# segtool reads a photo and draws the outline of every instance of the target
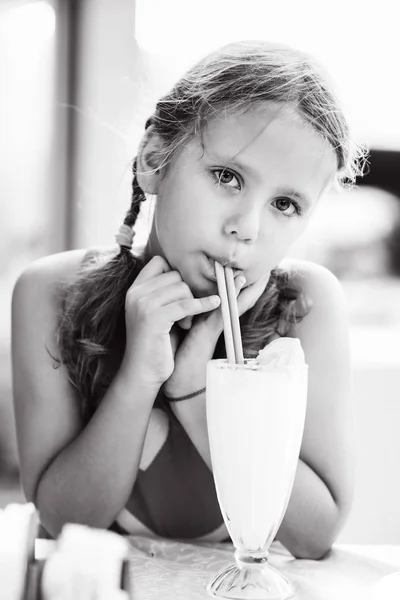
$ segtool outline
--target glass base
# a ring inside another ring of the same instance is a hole
[[[295,591],[293,586],[289,580],[281,573],[267,564],[254,566],[233,564],[229,566],[222,571],[208,584],[207,589],[208,594],[214,597],[235,600],[286,600],[294,595]]]

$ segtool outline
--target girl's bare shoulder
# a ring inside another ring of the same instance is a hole
[[[292,258],[286,258],[278,265],[282,268],[290,272],[291,276],[291,283],[298,289],[307,295],[314,301],[322,297],[326,298],[326,293],[342,293],[342,288],[338,279],[329,269],[322,265],[311,261]]]
[[[35,260],[31,264],[26,267],[19,277],[17,282],[16,287],[30,288],[33,292],[37,292],[46,290],[49,294],[54,293],[58,294],[75,281],[78,277],[83,266],[91,256],[109,253],[109,249],[100,249],[78,249],[67,251],[45,256]]]
[[[77,277],[83,261],[87,253],[87,249],[75,249],[77,250],[66,251],[41,257],[32,262],[23,272],[21,276],[26,279],[39,277],[43,281],[47,281],[50,285],[51,283],[60,284],[68,284],[73,282]]]
[[[323,327],[329,321],[346,321],[347,317],[347,307],[346,300],[343,289],[338,279],[329,269],[322,265],[306,260],[288,258],[281,262],[280,267],[290,271],[291,275],[291,282],[294,287],[300,291],[307,309],[304,324],[307,323]]]

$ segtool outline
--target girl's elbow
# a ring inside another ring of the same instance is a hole
[[[47,504],[46,506],[39,503],[38,509],[40,522],[43,527],[50,536],[55,540],[60,535],[64,527],[69,524],[75,524],[84,525],[88,527],[99,529],[107,529],[111,526],[112,522],[111,520],[100,515],[88,514],[83,511],[79,512],[76,510],[74,511],[69,508],[65,507],[64,510],[60,509],[54,510]]]
[[[324,558],[330,551],[332,549],[333,541],[329,541],[315,540],[313,541],[309,541],[304,543],[295,548],[291,551],[292,555],[297,559],[320,560]]]
[[[347,511],[343,512],[338,510],[334,517],[326,520],[323,527],[316,531],[296,549],[294,555],[298,558],[321,560],[330,552],[343,527],[348,515]]]
[[[322,560],[330,552],[343,524],[343,516],[338,508],[334,514],[329,515],[322,523],[307,536],[297,543],[293,545],[291,552],[295,558],[315,560]]]

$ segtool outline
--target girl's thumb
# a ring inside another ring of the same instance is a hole
[[[181,328],[185,330],[189,330],[190,329],[192,325],[192,321],[193,317],[192,316],[188,316],[176,322]]]

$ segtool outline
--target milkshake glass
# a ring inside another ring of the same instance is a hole
[[[206,400],[208,433],[213,472],[217,495],[224,521],[236,549],[235,556],[236,563],[226,568],[209,583],[207,590],[210,595],[225,598],[255,600],[283,600],[294,595],[294,588],[288,579],[268,564],[268,551],[284,516],[289,500],[296,471],[304,427],[307,399],[308,366],[304,364],[263,364],[255,359],[247,359],[240,365],[221,359],[209,361],[207,365],[207,385]]]

